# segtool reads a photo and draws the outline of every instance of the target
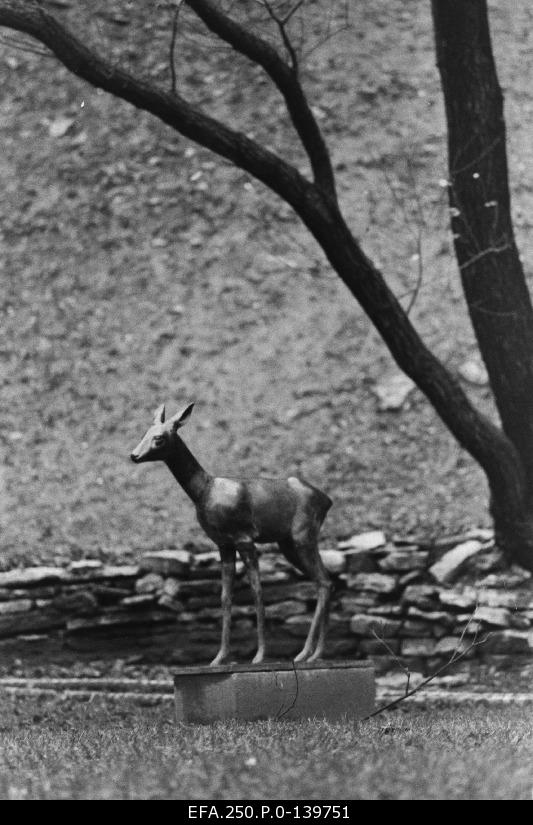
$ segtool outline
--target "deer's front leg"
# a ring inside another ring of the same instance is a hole
[[[235,573],[235,549],[225,547],[220,549],[222,578],[221,604],[222,610],[222,625],[221,644],[220,649],[216,656],[211,663],[211,667],[223,664],[228,660],[230,653],[231,614]]]
[[[257,641],[258,639],[257,651],[252,661],[252,664],[258,664],[264,661],[265,655],[265,615],[262,592],[256,548],[254,542],[250,541],[240,541],[237,546],[238,551],[245,565],[253,595],[256,613],[257,627]]]

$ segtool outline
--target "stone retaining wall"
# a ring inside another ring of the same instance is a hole
[[[354,536],[321,553],[335,583],[327,656],[346,658],[373,658],[379,673],[403,665],[423,673],[434,671],[456,653],[469,649],[465,658],[492,663],[497,667],[529,663],[533,657],[533,585],[531,574],[519,568],[506,568],[487,530],[474,530],[467,534],[429,543],[410,537],[389,542],[380,531]],[[146,554],[138,566],[111,566],[87,559],[64,568],[38,567],[0,573],[0,656],[76,654],[94,657],[136,655],[142,660],[184,664],[209,661],[217,651],[220,631],[220,569],[217,551],[195,554],[180,550]],[[296,573],[282,558],[267,548],[260,557],[271,657],[288,658],[298,652],[309,627],[315,599],[315,587]],[[255,639],[254,614],[250,590],[238,562],[233,623],[233,650],[239,660],[253,656]]]

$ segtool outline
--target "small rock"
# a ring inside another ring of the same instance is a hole
[[[369,551],[378,549],[386,545],[386,539],[385,534],[381,531],[370,531],[361,534],[357,534],[348,539],[338,542],[338,548],[341,550],[354,550]]]
[[[68,620],[66,624],[67,634],[80,634],[105,628],[116,629],[123,627],[144,625],[148,626],[152,625],[173,623],[175,619],[162,611],[151,611],[140,615],[138,611],[129,610],[131,611],[118,611],[94,616],[90,618],[76,618]]]
[[[192,556],[188,551],[182,550],[169,550],[145,554],[141,560],[140,567],[142,571],[158,573],[164,576],[186,576],[191,566]]]
[[[402,588],[406,587],[414,582],[419,581],[422,576],[422,570],[414,570],[403,574],[400,576],[399,583]]]
[[[425,658],[435,655],[437,645],[441,643],[436,643],[433,639],[424,638],[411,638],[405,639],[401,642],[401,655],[408,657],[418,657]]]
[[[464,587],[461,591],[453,590],[448,591],[444,590],[439,592],[439,600],[442,605],[460,610],[465,610],[474,609],[478,602],[478,593],[473,587]]]
[[[361,592],[356,595],[352,594],[343,595],[340,600],[341,605],[343,612],[350,614],[354,614],[359,612],[363,612],[376,605],[378,598],[378,594],[370,592]]]
[[[489,588],[512,589],[520,586],[531,579],[531,572],[515,566],[512,567],[510,572],[496,573],[491,574],[479,581],[478,586],[482,588]]]
[[[440,623],[444,625],[452,625],[456,622],[456,617],[442,611],[423,611],[411,605],[408,609],[408,616],[414,619],[418,619],[432,623]]]
[[[137,595],[129,596],[122,599],[120,603],[123,608],[141,609],[145,607],[154,605],[156,600],[156,594],[139,594]]]
[[[453,582],[460,573],[469,559],[480,552],[483,548],[483,544],[477,540],[469,540],[449,551],[436,563],[429,570],[430,573],[439,583],[444,584]]]
[[[397,656],[400,652],[400,641],[396,639],[356,638],[355,636],[354,640],[357,646],[357,651],[373,657],[373,664],[376,665],[375,657],[379,657],[388,656],[392,653]],[[388,670],[391,666],[397,666],[397,660],[393,660],[389,664]]]
[[[494,540],[494,530],[491,528],[476,527],[469,530],[466,534],[467,539],[475,539],[486,543]]]
[[[494,539],[494,531],[484,528],[474,528],[463,533],[450,536],[445,536],[435,539],[428,543],[431,548],[444,551],[445,550],[452,549],[457,546],[471,540],[477,540],[485,544]],[[425,546],[426,542],[419,542]]]
[[[103,606],[109,606],[117,604],[122,599],[132,595],[130,590],[127,588],[113,587],[108,585],[100,584],[92,587],[92,593],[97,599],[99,604]]]
[[[208,567],[216,567],[218,571],[220,564],[220,553],[215,550],[213,551],[209,551],[191,554],[191,564],[193,568]]]
[[[482,623],[473,620],[473,614],[461,614],[456,617],[456,624],[453,630],[458,636],[464,635],[469,636],[478,636],[483,629]]]
[[[429,554],[427,551],[409,550],[402,548],[389,553],[380,560],[379,559],[378,565],[381,570],[387,572],[401,572],[424,569],[427,565]]]
[[[71,563],[68,568],[71,574],[76,575],[84,575],[89,574],[97,570],[101,570],[103,563],[98,560],[91,560],[87,559]]]
[[[32,607],[32,601],[28,599],[18,599],[18,600],[2,602],[0,604],[0,615],[7,615],[28,612]]]
[[[467,562],[467,569],[475,574],[483,574],[500,571],[504,569],[506,565],[506,561],[500,550],[489,550],[487,549],[472,558]]]
[[[106,565],[100,570],[95,572],[95,577],[102,579],[112,579],[116,580],[125,579],[133,579],[137,577],[139,573],[139,567],[136,565]]]
[[[511,613],[511,627],[516,629],[523,630],[530,628],[531,622],[529,618],[522,614],[518,613]]]
[[[436,656],[443,656],[447,658],[451,658],[456,655],[466,652],[470,644],[467,640],[463,639],[462,642],[459,638],[448,636],[437,641],[434,651]],[[471,652],[473,656],[473,651],[471,651]]]
[[[401,599],[402,604],[413,605],[422,610],[433,610],[438,602],[439,590],[435,586],[424,584],[418,585],[410,585],[405,589]]]
[[[368,612],[369,612],[373,615],[379,616],[383,616],[387,618],[394,618],[402,616],[403,612],[402,607],[398,605],[387,604],[383,605],[380,605],[367,608]]]
[[[82,590],[69,593],[62,594],[53,599],[52,604],[53,608],[61,613],[80,614],[89,614],[97,610],[98,604],[96,597],[91,592]]]
[[[8,587],[10,588],[36,586],[44,583],[59,582],[68,579],[67,573],[63,568],[39,566],[41,567],[32,567],[0,573],[0,587]]]
[[[165,580],[163,587],[162,595],[172,599],[177,597],[180,592],[180,582],[174,578],[170,577]]]
[[[306,637],[310,628],[312,617],[308,615],[300,615],[289,616],[284,622],[284,626],[291,635],[298,637]]]
[[[398,632],[402,622],[375,616],[369,616],[362,614],[355,614],[350,621],[350,631],[355,635],[373,637],[376,635],[381,638],[385,638],[395,636]]]
[[[504,630],[491,633],[486,643],[485,647],[487,651],[493,654],[529,654],[533,649],[533,634],[516,630]]]
[[[489,379],[487,371],[484,365],[480,362],[476,360],[466,360],[459,368],[458,373],[464,380],[473,385],[480,386],[485,386],[489,384]]]
[[[416,386],[412,380],[403,373],[398,372],[387,376],[379,383],[374,385],[373,390],[378,399],[378,407],[379,411],[398,411],[402,409],[410,393]]]
[[[60,138],[66,135],[74,125],[74,119],[67,117],[61,116],[50,122],[48,127],[49,135],[54,138]]]
[[[515,610],[523,608],[527,608],[532,598],[532,592],[515,591],[495,590],[488,590],[479,592],[478,600],[479,606],[496,607],[505,608],[511,610]]]
[[[381,689],[404,692],[409,683],[409,689],[413,689],[419,686],[425,678],[423,674],[416,672],[409,673],[409,681],[406,673],[392,673],[375,679],[377,684]]]
[[[344,572],[346,568],[346,559],[345,554],[338,550],[333,549],[321,550],[320,555],[326,569],[333,575],[338,575]]]
[[[156,593],[162,591],[164,584],[164,579],[159,573],[149,573],[138,579],[135,584],[135,589],[137,594],[142,595]]]
[[[163,588],[163,592],[175,598],[179,595],[179,597],[185,599],[191,597],[206,595],[214,595],[219,596],[221,591],[221,585],[220,578],[214,579],[195,579],[180,581],[174,578],[168,578],[165,583]],[[235,582],[235,588],[241,590],[243,582]],[[263,582],[263,593],[264,591],[264,580]]]
[[[181,615],[184,611],[184,607],[183,603],[177,600],[171,596],[164,594],[159,597],[157,602],[159,606],[163,607],[173,612]]]
[[[272,604],[279,602],[297,600],[304,602],[312,601],[316,599],[317,593],[317,588],[315,582],[305,581],[292,582],[277,584],[273,584],[263,587],[263,599],[265,604]],[[252,600],[252,596],[251,589],[245,584],[241,589],[237,589],[234,596],[234,602],[239,603],[248,602]]]
[[[509,610],[503,608],[485,607],[478,607],[475,611],[473,618],[474,621],[478,621],[493,626],[502,627],[506,628],[510,626],[510,618],[511,618]]]
[[[435,678],[431,681],[430,686],[442,688],[453,688],[465,686],[470,683],[471,677],[467,674],[454,674]]]
[[[420,637],[420,638],[434,635],[431,623],[413,619],[408,619],[403,622],[398,634],[402,637]]]
[[[348,588],[352,590],[361,591],[368,591],[383,594],[392,594],[396,589],[397,585],[397,581],[396,577],[379,573],[360,573],[353,576],[349,576],[347,579]]]
[[[355,574],[361,572],[372,572],[377,571],[377,560],[371,551],[359,549],[349,549],[344,554],[347,573]]]
[[[266,606],[265,611],[266,618],[270,620],[285,620],[292,616],[305,613],[307,608],[303,602],[296,600],[288,600]]]

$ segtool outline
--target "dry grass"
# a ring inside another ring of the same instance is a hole
[[[490,710],[472,707],[462,710],[397,712],[362,724],[290,723],[217,724],[212,726],[174,726],[170,707],[120,709],[91,704],[47,702],[36,705],[28,700],[1,700],[2,734],[0,749],[0,797],[22,799],[136,799],[140,798],[217,799],[530,799],[533,781],[533,723],[517,708]]]

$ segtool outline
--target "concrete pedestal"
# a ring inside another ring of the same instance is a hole
[[[326,661],[310,663],[274,662],[257,665],[231,665],[215,667],[206,666],[181,668],[174,677],[176,721],[190,723],[209,723],[220,720],[235,719],[250,721],[270,718],[288,720],[315,718],[334,720],[362,718],[373,711],[375,699],[375,679],[373,666],[370,662],[348,661]]]

